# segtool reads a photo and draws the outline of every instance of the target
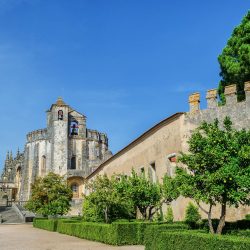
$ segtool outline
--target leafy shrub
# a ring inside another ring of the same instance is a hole
[[[58,220],[56,219],[50,219],[34,218],[33,223],[33,227],[34,227],[47,230],[50,231],[55,231],[57,230],[57,226]]]
[[[250,230],[236,230],[228,232],[228,234],[233,235],[239,236],[248,237],[250,238]]]
[[[31,187],[32,191],[31,197],[28,201],[25,206],[26,209],[40,215],[47,216],[53,215],[51,216],[64,215],[69,211],[70,207],[70,201],[72,197],[72,192],[65,179],[61,176],[51,172],[44,177],[40,177],[35,180]]]
[[[192,228],[196,228],[197,223],[201,218],[200,213],[199,215],[198,207],[197,207],[192,203],[190,202],[187,207],[186,210],[185,218],[185,222]]]
[[[168,230],[172,231],[175,230],[186,230],[188,229],[188,225],[183,223],[174,223],[172,224],[153,225],[150,225],[152,226],[146,228],[144,234],[144,240],[143,244],[145,245],[145,250],[154,250],[157,243],[156,243],[158,235],[162,232],[164,232]],[[165,249],[167,248],[162,248]]]
[[[189,231],[183,231],[179,232],[177,231],[173,231],[163,232],[157,235],[156,236],[155,244],[153,248],[146,248],[144,249],[157,250],[167,249],[170,250],[198,250],[202,249],[211,250],[224,249],[245,250],[250,249],[250,239],[241,237],[231,236],[222,236],[209,234],[205,233],[197,232],[194,229]]]
[[[173,210],[171,206],[168,206],[167,208],[166,217],[165,218],[166,222],[171,223],[173,223],[174,219],[173,212]]]
[[[245,217],[246,220],[250,220],[250,214],[247,214]]]
[[[231,231],[241,230],[245,230],[250,229],[250,220],[246,220],[247,219],[243,220],[239,220],[234,222],[225,222],[225,227],[223,229],[223,233],[229,233]],[[200,224],[200,228],[208,231],[209,229],[208,225],[208,221],[206,220],[202,220],[202,223]],[[219,220],[217,219],[213,219],[212,222],[214,227],[217,227]]]
[[[102,242],[107,244],[116,245],[136,245],[144,243],[144,233],[147,227],[150,227],[154,225],[158,225],[157,223],[143,222],[114,222],[111,224],[100,223],[88,222],[84,222],[80,223],[76,221],[73,224],[69,221],[63,220],[59,220],[57,230],[60,233],[67,234],[73,236],[90,240]]]
[[[66,223],[63,221],[59,221],[57,229],[58,232],[61,233],[81,238],[90,240],[95,241],[103,242],[103,243],[115,245],[115,238],[113,232],[112,234],[111,224],[97,223],[90,222],[78,223],[80,222],[74,223]]]

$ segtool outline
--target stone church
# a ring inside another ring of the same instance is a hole
[[[23,154],[18,151],[15,158],[11,153],[6,156],[5,164],[2,175],[2,182],[11,187],[12,191],[11,199],[27,201],[31,193],[31,185],[37,176],[45,176],[47,173],[52,172],[63,175],[67,178],[68,182],[72,189],[74,199],[81,199],[82,187],[84,178],[95,170],[98,166],[112,155],[108,148],[108,139],[107,135],[96,130],[91,130],[86,127],[86,117],[63,102],[62,98],[58,98],[57,102],[51,106],[47,113],[47,128],[33,131],[27,134],[25,148]]]

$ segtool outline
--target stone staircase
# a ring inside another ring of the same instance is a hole
[[[17,223],[23,223],[23,221],[19,216],[15,209],[12,207],[0,207],[0,212],[1,218],[0,220],[2,220],[2,224]]]

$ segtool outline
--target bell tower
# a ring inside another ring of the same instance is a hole
[[[47,115],[47,121],[48,131],[50,135],[51,145],[51,158],[50,162],[51,162],[50,170],[58,174],[63,175],[67,173],[68,151],[68,138],[69,124],[68,115],[70,108],[63,100],[60,96],[56,103],[52,105]]]

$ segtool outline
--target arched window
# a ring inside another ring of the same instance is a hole
[[[76,156],[72,156],[71,161],[71,169],[76,169]]]
[[[70,126],[70,135],[78,135],[78,129],[79,131],[78,122],[76,121],[71,121]]]
[[[44,176],[46,173],[46,156],[43,155],[42,157],[41,166],[41,176]]]
[[[71,185],[71,189],[73,193],[73,198],[79,198],[79,187],[77,183],[74,183]]]
[[[58,113],[58,120],[63,120],[63,110],[59,110]]]

